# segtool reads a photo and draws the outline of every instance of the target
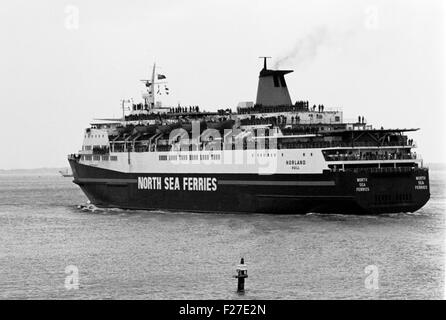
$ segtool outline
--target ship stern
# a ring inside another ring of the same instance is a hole
[[[369,213],[373,214],[410,212],[411,213],[416,211],[423,207],[428,201],[430,197],[429,176],[428,168],[402,168],[383,168],[366,172],[357,172],[353,178],[353,186],[356,200],[360,207]]]

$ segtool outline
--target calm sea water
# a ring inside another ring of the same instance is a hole
[[[77,208],[88,201],[71,179],[53,175],[0,175],[0,299],[24,298],[45,299],[319,299],[387,299],[439,299],[444,297],[445,261],[445,191],[446,171],[431,171],[431,201],[416,214],[399,214],[380,216],[307,215],[299,216],[212,214],[130,211],[114,209],[110,210],[84,210]],[[245,257],[249,275],[244,296],[236,293],[236,279],[232,278],[241,256]],[[79,288],[68,290],[65,285],[67,266],[74,266],[78,269]]]

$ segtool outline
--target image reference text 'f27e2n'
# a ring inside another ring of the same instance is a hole
[[[97,119],[85,130],[82,150],[68,157],[74,179],[92,203],[99,207],[112,207],[134,209],[157,209],[202,212],[222,212],[300,214],[310,213],[374,214],[400,212],[413,212],[421,208],[430,198],[428,169],[423,167],[423,162],[413,149],[417,146],[406,134],[419,129],[378,129],[367,123],[361,116],[354,120],[344,121],[342,111],[329,109],[322,105],[312,105],[307,101],[292,102],[284,76],[293,71],[267,69],[266,57],[259,76],[256,102],[240,102],[235,110],[227,109],[209,113],[196,106],[163,106],[159,96],[169,94],[165,75],[159,74],[154,64],[150,80],[143,80],[145,88],[141,104],[122,100],[122,119]]]

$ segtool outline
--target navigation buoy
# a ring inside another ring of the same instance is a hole
[[[237,275],[233,276],[238,279],[238,283],[237,292],[244,292],[244,288],[245,280],[248,276],[247,271],[247,267],[244,263],[244,258],[241,258],[240,264],[238,265],[236,270],[237,274]]]

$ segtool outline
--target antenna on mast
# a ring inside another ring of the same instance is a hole
[[[264,59],[264,68],[266,71],[267,67],[267,59],[272,57],[268,56],[261,56],[258,58]]]
[[[151,109],[155,108],[155,81],[156,65],[156,61],[153,65],[152,76],[152,85],[151,90],[152,94],[151,98],[152,98],[151,104]]]
[[[156,66],[156,62],[153,65],[151,76],[148,77],[151,79],[143,79],[141,80],[145,85],[148,89],[147,91],[148,95],[147,96],[144,92],[143,97],[148,110],[152,109],[156,107],[156,94],[161,94],[159,85],[164,83],[165,94],[169,95],[169,89],[166,85],[167,81],[157,81],[160,80],[166,79],[166,76],[164,74],[160,74],[156,71],[161,67]],[[155,86],[158,85],[158,89],[157,93]]]

